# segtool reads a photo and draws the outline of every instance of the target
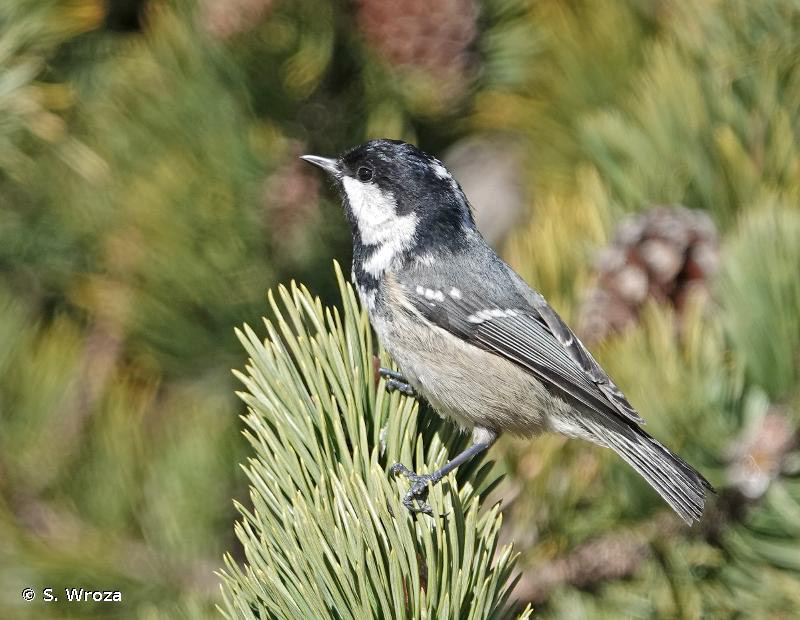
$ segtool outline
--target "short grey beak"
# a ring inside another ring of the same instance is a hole
[[[335,178],[339,178],[341,175],[341,170],[338,162],[336,159],[323,157],[314,155],[304,155],[299,158],[323,169]]]

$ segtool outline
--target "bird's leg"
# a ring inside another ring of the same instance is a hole
[[[380,367],[378,371],[379,375],[385,379],[386,379],[386,391],[391,392],[396,390],[407,396],[416,397],[416,392],[405,377],[400,373],[386,368]]]
[[[435,485],[454,469],[468,461],[478,454],[488,449],[494,442],[498,436],[497,432],[477,426],[473,431],[473,445],[463,451],[442,467],[430,474],[419,475],[409,469],[401,463],[395,463],[389,471],[394,475],[400,474],[408,478],[411,482],[411,488],[403,498],[403,503],[406,508],[413,513],[420,512],[433,516],[432,508],[425,502],[429,489],[428,484]]]

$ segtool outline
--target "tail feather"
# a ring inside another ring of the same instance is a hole
[[[703,476],[678,456],[670,451],[642,429],[621,421],[611,420],[596,421],[583,419],[582,423],[602,444],[614,450],[646,480],[687,524],[691,525],[702,517],[707,490],[714,492],[713,488]]]

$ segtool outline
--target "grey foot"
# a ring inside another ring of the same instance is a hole
[[[391,474],[396,476],[400,474],[408,478],[411,482],[410,490],[405,495],[402,501],[404,506],[412,513],[423,513],[433,517],[433,512],[430,506],[425,500],[427,497],[429,489],[428,483],[433,481],[434,485],[437,481],[432,474],[419,475],[409,469],[401,463],[395,463],[390,470]]]
[[[415,397],[416,393],[411,385],[394,379],[387,379],[386,384],[386,390],[391,393],[396,390],[405,395],[411,397]]]
[[[414,397],[416,396],[416,392],[404,377],[398,372],[381,367],[378,371],[380,376],[386,379],[386,390],[391,393],[396,390],[407,396]]]

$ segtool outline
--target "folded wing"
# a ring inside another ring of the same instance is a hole
[[[624,396],[574,334],[542,297],[538,304],[520,295],[504,293],[501,303],[476,296],[473,291],[456,289],[440,291],[418,283],[404,282],[406,297],[411,307],[432,323],[458,336],[464,341],[508,359],[532,372],[547,386],[566,398],[603,413],[619,416],[630,422],[639,423],[644,422]]]

